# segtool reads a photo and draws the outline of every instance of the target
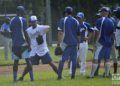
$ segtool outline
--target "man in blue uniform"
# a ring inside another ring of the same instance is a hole
[[[13,70],[13,74],[14,82],[18,81],[17,80],[17,75],[18,67],[19,59],[25,58],[23,59],[25,59],[27,64],[27,68],[28,68],[31,80],[31,81],[35,80],[33,78],[32,66],[31,63],[29,59],[29,57],[30,59],[28,50],[30,46],[30,45],[26,31],[27,27],[27,23],[25,17],[24,19],[25,11],[25,10],[23,6],[18,6],[16,12],[17,15],[11,20],[10,27],[12,34],[12,57],[14,61]]]
[[[93,78],[96,70],[98,66],[98,61],[102,61],[100,60],[103,59],[105,60],[105,75],[103,76],[108,77],[109,77],[110,63],[109,61],[110,57],[111,50],[114,40],[113,42],[114,38],[114,25],[113,21],[109,18],[108,19],[109,12],[109,8],[107,7],[102,7],[100,10],[100,15],[102,15],[102,17],[97,20],[96,23],[96,33],[97,33],[95,37],[96,37],[95,43],[95,47],[94,58],[92,68],[91,73],[89,77],[92,78]]]
[[[60,46],[62,48],[63,52],[63,53],[60,59],[58,70],[58,80],[62,79],[62,72],[64,64],[64,62],[70,58],[70,59],[72,62],[72,70],[71,79],[74,79],[75,77],[76,66],[77,52],[77,46],[78,40],[77,38],[79,30],[78,27],[79,24],[77,20],[73,17],[72,18],[73,9],[70,7],[66,7],[65,10],[65,15],[66,17],[61,19],[58,26],[58,46]]]

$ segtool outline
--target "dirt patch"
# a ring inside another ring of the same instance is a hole
[[[39,64],[41,65],[33,66],[33,70],[36,71],[40,72],[43,71],[52,71],[52,68],[48,65],[47,65]],[[12,74],[13,70],[13,68],[10,64],[10,66],[0,66],[0,75],[3,74]],[[19,65],[19,69],[18,72],[21,73],[22,73],[26,65]],[[87,68],[91,68],[92,64],[92,62],[87,62]],[[65,69],[69,68],[68,67],[66,62],[64,68]],[[104,65],[102,61],[101,67],[104,67]],[[58,63],[54,63],[56,64],[57,67],[58,65]],[[119,63],[119,68],[120,66],[120,61]],[[112,62],[111,63],[112,65]]]

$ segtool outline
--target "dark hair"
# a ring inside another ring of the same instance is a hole
[[[73,8],[69,6],[65,8],[64,13],[71,14],[73,13]]]

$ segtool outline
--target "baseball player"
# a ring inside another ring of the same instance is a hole
[[[117,58],[116,48],[115,50],[116,43],[114,39],[114,43],[111,50],[111,55],[110,56],[113,61],[114,74],[117,73],[117,65],[118,67]],[[109,18],[113,21],[114,25],[115,28],[116,26],[116,18],[115,17],[111,17],[109,12]],[[99,75],[99,71],[100,63],[99,61],[98,64],[99,62],[98,67],[95,73],[95,76],[98,76]],[[98,16],[103,16],[99,14]],[[116,31],[116,28],[115,29]],[[114,33],[115,33],[115,32],[114,31]],[[109,74],[110,74],[110,73],[109,72]],[[103,75],[104,75],[104,74],[103,73]]]
[[[57,68],[54,64],[52,60],[52,57],[50,55],[49,50],[47,46],[46,38],[46,34],[49,30],[50,26],[46,25],[41,25],[37,24],[37,20],[38,20],[36,16],[34,16],[34,15],[30,17],[30,21],[31,25],[30,23],[31,26],[26,30],[29,36],[30,40],[31,49],[30,54],[31,60],[30,58],[32,65],[39,65],[39,61],[41,60],[43,64],[49,64],[55,72],[57,75],[58,73],[58,72]],[[27,67],[26,67],[22,75],[23,76],[18,79],[21,81],[25,78],[24,77],[28,72],[28,71]]]
[[[14,61],[13,70],[13,74],[14,82],[18,81],[17,80],[17,76],[18,66],[19,60],[23,58],[23,60],[24,58],[27,64],[27,68],[29,71],[31,81],[32,81],[34,80],[33,75],[32,69],[32,65],[29,58],[30,58],[29,55],[29,50],[28,50],[30,47],[30,45],[28,37],[26,32],[27,26],[27,22],[25,18],[24,19],[25,12],[25,8],[22,6],[18,6],[16,10],[16,14],[18,14],[11,20],[10,27],[12,35],[12,57]]]
[[[114,11],[115,15],[117,19],[115,20],[117,21],[116,28],[115,36],[116,38],[116,47],[118,51],[118,60],[120,60],[120,7],[117,7]]]
[[[113,42],[114,34],[114,26],[113,22],[109,17],[108,19],[109,12],[109,8],[107,7],[103,7],[99,10],[101,16],[102,14],[102,17],[97,20],[96,23],[96,31],[97,29],[96,33],[97,33],[95,37],[96,37],[95,44],[96,42],[95,47],[94,58],[92,66],[91,74],[90,74],[89,78],[93,78],[96,70],[98,66],[98,61],[101,61],[103,58],[105,62],[105,72],[104,77],[109,77],[110,64],[109,59],[110,61],[110,55],[112,46],[114,41]]]
[[[79,22],[73,17],[72,16],[73,11],[72,7],[66,7],[64,13],[65,11],[65,16],[67,17],[62,18],[59,23],[58,28],[58,42],[57,46],[60,46],[62,48],[63,52],[62,56],[61,57],[59,62],[58,73],[58,80],[61,80],[62,78],[62,72],[64,64],[64,62],[70,58],[70,59],[72,62],[72,70],[71,79],[74,79],[75,77],[76,66],[77,54],[77,46],[78,40],[77,38],[79,34],[79,27],[78,29]]]
[[[86,67],[86,60],[88,48],[88,40],[91,35],[92,37],[91,32],[93,32],[92,28],[89,23],[85,22],[84,13],[82,12],[78,12],[76,18],[77,16],[77,18],[79,22],[80,39],[79,43],[80,42],[79,44],[79,48],[77,54],[79,64],[81,60],[81,65],[80,68],[81,66],[80,70],[80,74],[85,75]],[[71,72],[72,66],[71,64],[70,71],[70,75],[72,71]],[[89,34],[89,38],[88,36]]]
[[[11,37],[10,24],[10,19],[7,15],[4,19],[4,23],[2,24],[0,34],[1,32],[3,40],[4,50],[5,60],[9,60],[8,59],[9,49],[11,53],[12,47],[12,41]]]

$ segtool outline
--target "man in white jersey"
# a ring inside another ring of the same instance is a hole
[[[27,29],[27,32],[29,36],[30,40],[31,49],[30,50],[30,54],[32,65],[39,65],[39,61],[41,60],[43,64],[49,64],[56,73],[58,73],[57,68],[52,61],[52,57],[50,56],[48,46],[47,48],[46,38],[46,34],[49,30],[50,26],[46,25],[41,25],[37,24],[37,17],[35,16],[31,16],[30,19],[31,26]],[[22,81],[24,77],[27,73],[28,72],[27,69],[28,68],[26,68],[23,73],[22,75],[23,76],[18,79]]]
[[[88,39],[91,38],[93,30],[92,29],[91,25],[85,21],[85,17],[83,12],[78,12],[76,16],[79,22],[79,30],[80,34],[79,43],[79,48],[77,52],[78,63],[79,61],[80,65],[81,68],[80,69],[80,74],[85,75],[86,69],[86,60],[88,48]],[[72,71],[71,72],[72,66],[71,64],[70,69],[70,75]],[[81,64],[80,62],[81,60]]]

